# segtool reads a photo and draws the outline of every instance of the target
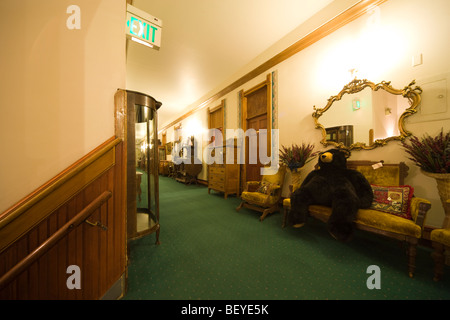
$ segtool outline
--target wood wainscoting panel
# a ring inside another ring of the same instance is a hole
[[[81,170],[75,175],[62,183],[46,196],[41,199],[27,209],[24,214],[17,215],[0,228],[0,252],[17,238],[17,234],[24,234],[40,221],[44,219],[56,208],[60,206],[86,186],[90,184],[94,178],[98,176],[107,169],[114,165],[114,150],[112,149],[99,157],[98,159]]]
[[[0,288],[0,299],[101,299],[114,284],[126,274],[126,195],[123,187],[125,182],[122,157],[122,140],[114,139],[97,150],[91,155],[56,179],[58,187],[48,186],[35,194],[19,207],[26,207],[20,214],[9,212],[16,215],[0,225],[2,251],[0,255],[0,279],[22,260],[28,256],[84,209],[105,193],[111,194],[85,219],[92,223],[100,222],[105,228],[94,226],[85,222],[75,226],[52,247],[28,266],[24,271]],[[76,274],[68,269],[69,265],[79,267],[80,288],[71,288],[70,283],[76,284]],[[48,190],[50,187],[51,191],[42,196],[42,190]],[[4,234],[9,240],[3,240]]]

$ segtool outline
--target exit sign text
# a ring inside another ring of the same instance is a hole
[[[126,31],[127,37],[128,37],[135,41],[140,42],[156,49],[159,49],[161,45],[162,22],[158,19],[148,14],[141,10],[130,5],[128,5],[127,8]]]

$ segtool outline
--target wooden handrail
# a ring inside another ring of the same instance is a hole
[[[82,223],[97,209],[109,199],[112,195],[111,191],[106,191],[94,200],[51,236],[37,248],[23,259],[0,278],[0,291],[4,288],[35,261],[48,251],[55,245],[66,235]]]
[[[2,213],[0,211],[0,229],[8,224],[44,198],[53,192],[59,187],[64,184],[98,159],[113,148],[123,140],[113,137],[89,153],[49,181],[35,191],[27,197],[23,199],[12,207]]]

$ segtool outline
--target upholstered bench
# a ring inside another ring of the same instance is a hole
[[[419,240],[421,238],[426,215],[431,206],[429,201],[421,198],[413,197],[413,187],[404,185],[404,180],[407,174],[409,168],[403,162],[396,164],[383,164],[380,168],[376,162],[366,161],[347,161],[347,168],[355,169],[363,173],[373,188],[375,198],[371,209],[360,209],[355,220],[355,227],[359,229],[399,240],[404,241],[408,244],[408,266],[409,276],[413,277],[415,269],[416,248]],[[326,223],[331,213],[331,208],[317,205],[310,205],[309,210],[309,215]],[[290,198],[283,199],[283,207],[284,211],[283,220],[283,227],[285,227],[290,208]],[[295,190],[297,186],[293,186],[292,190]]]

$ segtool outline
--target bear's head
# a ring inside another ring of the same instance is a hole
[[[320,153],[318,159],[319,159],[318,164],[321,169],[331,168],[338,169],[345,169],[347,165],[347,159],[350,155],[350,151],[341,149],[331,149]]]

